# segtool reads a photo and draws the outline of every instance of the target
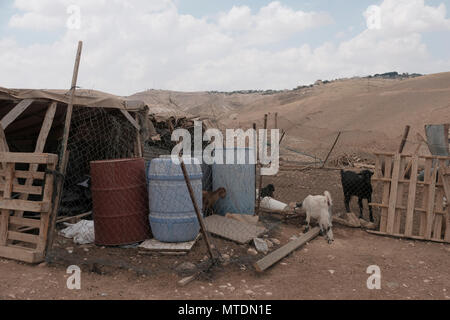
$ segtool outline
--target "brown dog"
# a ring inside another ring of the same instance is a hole
[[[219,199],[220,198],[224,199],[226,197],[227,193],[225,188],[219,188],[219,189],[213,192],[203,191],[203,208],[205,215],[210,215],[210,212],[212,215],[212,209],[215,204]]]

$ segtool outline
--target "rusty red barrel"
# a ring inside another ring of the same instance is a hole
[[[100,245],[111,246],[132,244],[149,239],[151,235],[148,218],[149,211],[148,204],[149,206],[145,169],[145,161],[141,158],[127,159],[101,161],[90,162],[92,185],[93,209],[95,233],[95,244]]]

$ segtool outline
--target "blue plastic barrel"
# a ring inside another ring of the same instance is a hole
[[[198,235],[200,228],[196,213],[189,194],[181,167],[179,164],[174,163],[170,157],[163,157],[152,160],[148,169],[147,175],[149,190],[150,214],[149,218],[152,231],[155,239],[162,242],[175,243],[193,241]],[[194,192],[198,207],[202,211],[202,169],[197,158],[189,165],[190,158],[185,158],[186,167]]]
[[[227,195],[225,199],[219,199],[215,206],[215,211],[217,214],[224,215],[228,213],[255,215],[255,196],[256,192],[255,185],[255,164],[250,162],[250,152],[254,152],[254,149],[244,148],[237,148],[235,149],[224,149],[224,159],[227,159],[227,153],[234,152],[235,164],[228,164],[224,161],[225,164],[213,164],[213,189],[216,190],[223,187],[227,190]],[[237,164],[238,154],[245,159],[245,164]]]

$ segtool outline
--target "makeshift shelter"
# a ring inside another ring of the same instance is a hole
[[[143,147],[148,138],[157,134],[148,117],[148,108],[143,102],[130,100],[105,93],[91,90],[77,90],[74,99],[74,106],[67,148],[69,153],[67,169],[59,172],[65,172],[65,180],[59,212],[54,184],[58,177],[56,169],[58,165],[62,165],[60,157],[66,110],[69,103],[69,92],[61,90],[38,90],[8,89],[0,87],[0,130],[1,172],[0,177],[3,194],[0,200],[1,217],[0,222],[0,256],[22,260],[28,262],[38,262],[42,260],[47,250],[51,216],[80,214],[91,210],[92,203],[88,186],[89,165],[90,161],[126,158],[143,155]],[[39,229],[38,235],[28,232]]]

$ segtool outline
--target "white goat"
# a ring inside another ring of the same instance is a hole
[[[307,225],[305,229],[305,232],[309,231],[310,225],[310,221],[311,217],[317,220],[321,230],[321,236],[326,234],[326,238],[330,244],[334,241],[332,229],[332,199],[330,193],[326,190],[323,195],[314,196],[310,195],[304,200],[302,204],[297,204],[297,207],[303,207],[306,211],[307,216],[306,221]]]

